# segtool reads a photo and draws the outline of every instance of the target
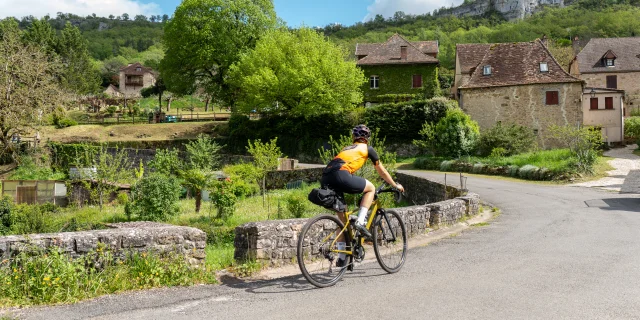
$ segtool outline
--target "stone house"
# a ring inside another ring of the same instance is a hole
[[[139,63],[134,63],[120,69],[119,82],[119,93],[128,97],[140,96],[140,91],[145,88],[155,85],[156,77],[151,68],[144,67]]]
[[[439,62],[437,58],[438,52],[438,41],[423,41],[409,42],[398,34],[394,34],[385,43],[357,43],[355,53],[357,60],[356,64],[363,70],[368,81],[363,87],[365,103],[380,102],[385,95],[418,95],[431,96],[439,87],[437,76],[437,69]]]
[[[625,116],[629,116],[631,110],[640,108],[640,37],[630,37],[626,38],[592,38],[575,57],[570,66],[570,73],[575,76],[585,81],[588,87],[624,90],[626,103],[627,107],[625,111]],[[574,42],[578,40],[574,38]]]
[[[104,90],[104,94],[105,94],[109,97],[118,97],[122,96],[122,95],[118,89],[113,84],[109,84],[109,86]]]
[[[492,127],[498,122],[518,124],[529,127],[542,138],[550,125],[581,125],[583,118],[582,105],[583,81],[570,75],[558,63],[548,50],[541,39],[530,42],[490,44],[471,47],[472,56],[465,56],[465,45],[458,45],[456,60],[456,76],[457,95],[460,107],[476,121],[483,130]],[[464,73],[466,68],[473,69],[468,75]],[[539,139],[544,148],[545,139]]]

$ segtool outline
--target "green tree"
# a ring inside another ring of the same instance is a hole
[[[65,102],[67,97],[60,88],[58,80],[61,67],[58,59],[49,56],[42,50],[30,43],[25,44],[21,39],[22,33],[19,29],[16,21],[12,19],[0,20],[0,157],[7,155],[16,156],[19,146],[11,137],[30,134],[38,128],[44,120],[56,107],[61,105]]]
[[[129,219],[133,219],[138,218],[142,220],[161,221],[166,221],[169,217],[179,214],[179,209],[178,202],[181,190],[180,183],[176,177],[168,176],[159,173],[155,173],[141,179],[140,181],[136,183],[132,189],[132,201],[126,204],[125,211]]]
[[[242,56],[239,62],[231,67],[229,82],[241,89],[237,101],[238,108],[247,113],[256,108],[260,112],[280,113],[284,111],[296,115],[307,115],[334,112],[351,108],[362,102],[363,96],[360,88],[366,80],[363,71],[357,67],[354,61],[344,61],[348,53],[313,30],[305,28],[292,31],[284,29],[270,30],[259,40],[254,50]]]
[[[94,93],[98,91],[101,80],[99,74],[99,70],[96,69],[92,63],[88,52],[87,41],[81,34],[78,28],[67,23],[61,32],[56,47],[56,51],[65,67],[62,76],[62,84],[74,93],[81,94]]]
[[[186,145],[187,157],[187,161],[185,165],[185,169],[179,171],[179,175],[183,180],[185,185],[194,192],[196,212],[200,212],[202,197],[202,191],[211,187],[216,178],[216,174],[212,171],[219,166],[219,157],[220,146],[216,143],[208,136],[200,134],[196,140],[190,142]]]
[[[255,164],[258,169],[258,178],[263,181],[261,186],[263,197],[263,207],[265,203],[266,175],[268,171],[276,170],[278,166],[278,158],[281,158],[283,155],[280,149],[277,145],[277,137],[266,143],[264,143],[259,140],[255,140],[254,142],[248,141],[247,151],[253,158]]]
[[[56,33],[48,20],[44,19],[35,19],[28,28],[24,34],[24,39],[28,42],[41,47],[42,50],[48,54],[53,54],[56,47],[57,38]]]
[[[425,123],[420,133],[422,139],[412,142],[417,146],[423,148],[428,149],[437,154],[450,157],[458,157],[470,154],[476,144],[479,134],[479,125],[460,109],[449,109],[446,116],[440,120],[437,124]]]
[[[172,19],[165,25],[164,42],[167,53],[159,66],[167,87],[170,91],[182,94],[192,93],[196,87],[202,87],[209,93],[231,103],[231,89],[225,82],[230,66],[238,60],[240,53],[252,49],[263,32],[276,25],[276,17],[272,1],[268,0],[184,0],[176,10]]]
[[[149,162],[149,167],[153,169],[154,171],[162,174],[168,176],[176,176],[181,168],[182,162],[179,155],[179,151],[175,149],[167,150],[158,149],[155,154],[154,159]]]
[[[118,190],[120,184],[129,182],[132,178],[132,174],[130,161],[127,152],[122,149],[110,150],[106,144],[93,148],[86,145],[85,150],[89,151],[84,154],[85,159],[80,159],[84,166],[88,166],[94,170],[80,170],[81,176],[89,190],[94,201],[97,200],[102,211],[105,201],[108,201],[112,193]]]

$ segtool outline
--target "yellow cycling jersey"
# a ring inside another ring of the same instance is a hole
[[[345,170],[352,174],[362,167],[368,158],[372,158],[371,159],[375,165],[379,162],[379,157],[373,148],[364,143],[357,142],[352,145],[346,147],[329,163],[328,167],[340,166],[340,170]]]

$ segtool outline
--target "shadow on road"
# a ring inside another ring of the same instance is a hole
[[[603,210],[614,210],[621,211],[640,212],[640,198],[607,198],[603,199],[586,200],[585,204],[589,207],[599,208]]]

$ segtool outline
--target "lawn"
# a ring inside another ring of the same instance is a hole
[[[184,122],[182,123],[137,124],[128,124],[104,126],[102,125],[80,125],[59,129],[52,126],[43,127],[41,133],[43,141],[51,140],[56,142],[69,143],[89,141],[94,142],[144,141],[153,141],[183,139],[195,139],[200,133],[211,134],[215,134],[216,127],[221,126],[226,126],[226,122]]]

